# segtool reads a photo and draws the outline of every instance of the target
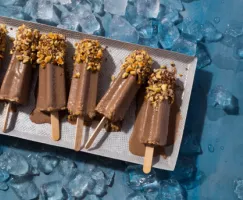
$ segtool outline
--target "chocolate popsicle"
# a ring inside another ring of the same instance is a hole
[[[84,39],[75,45],[76,47],[74,58],[75,63],[74,64],[73,78],[72,79],[68,102],[68,110],[71,116],[77,116],[76,133],[74,150],[79,151],[81,147],[82,136],[83,126],[84,120],[88,121],[92,120],[95,115],[95,111],[97,95],[98,81],[99,72],[101,67],[101,62],[103,54],[103,49],[100,44],[97,40]]]
[[[168,128],[171,104],[174,102],[174,96],[175,78],[176,70],[174,66],[170,72],[167,68],[156,69],[150,76],[148,81],[148,85],[146,88],[146,92],[144,101],[140,110],[134,126],[134,131],[139,131],[141,136],[140,141],[142,143],[145,145],[145,154],[144,167],[143,169],[144,173],[149,173],[151,169],[153,154],[154,147],[159,146],[164,146],[167,144]]]
[[[38,30],[33,30],[23,25],[18,28],[16,35],[16,38],[14,42],[14,46],[10,53],[12,54],[12,58],[6,73],[4,77],[2,85],[0,91],[0,99],[3,100],[8,101],[6,118],[4,123],[3,132],[5,132],[7,124],[9,111],[12,103],[21,104],[26,104],[28,100],[29,96],[30,84],[32,76],[32,68],[36,63],[36,49],[40,34]]]
[[[125,114],[128,109],[138,90],[141,86],[143,84],[146,82],[147,78],[151,72],[151,66],[153,62],[151,58],[146,51],[142,50],[136,50],[126,57],[125,62],[121,67],[121,71],[116,79],[115,79],[106,93],[97,105],[96,110],[98,113],[104,116],[95,130],[93,134],[89,139],[84,148],[89,148],[97,135],[106,122],[107,119],[112,122],[123,121]]]
[[[60,140],[60,129],[59,116],[58,111],[66,109],[66,97],[65,80],[64,59],[66,47],[65,35],[53,33],[49,33],[47,34],[42,34],[40,38],[38,46],[37,58],[37,63],[40,64],[39,71],[39,81],[38,88],[37,103],[36,108],[38,111],[47,112],[51,114],[52,136],[53,140]]]

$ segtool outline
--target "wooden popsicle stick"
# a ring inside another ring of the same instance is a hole
[[[106,117],[103,117],[100,122],[97,126],[95,130],[94,131],[94,132],[91,137],[90,137],[85,145],[86,150],[87,149],[90,148],[90,147],[101,130],[104,126],[106,121]]]
[[[155,147],[150,146],[146,146],[145,149],[144,163],[143,168],[143,172],[147,174],[150,173],[152,165],[153,158],[154,148]]]
[[[55,142],[56,141],[60,140],[60,128],[59,115],[58,111],[53,111],[55,112],[51,112],[51,118],[52,134],[52,138]]]
[[[11,108],[11,104],[13,103],[10,102],[6,104],[8,105],[7,106],[5,116],[3,127],[2,131],[5,133],[7,129],[9,115]]]
[[[83,129],[84,121],[82,117],[78,116],[77,119],[76,130],[75,141],[74,150],[76,151],[80,151],[81,147],[82,137],[83,133]]]

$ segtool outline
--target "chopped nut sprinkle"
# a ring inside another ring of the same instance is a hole
[[[78,72],[74,74],[73,77],[76,78],[80,78],[80,73]]]
[[[23,25],[19,27],[16,34],[16,37],[13,43],[14,44],[13,49],[9,52],[12,54],[15,50],[17,53],[16,58],[24,63],[29,63],[35,66],[37,57],[36,56],[37,50],[37,46],[40,36],[40,35],[39,31],[35,29],[33,30],[29,28],[24,25]]]
[[[1,24],[0,27],[0,60],[3,59],[4,53],[6,49],[6,37],[8,30],[7,32],[6,25]]]
[[[50,63],[58,65],[64,65],[64,59],[66,48],[66,39],[64,35],[50,32],[51,33],[46,34],[42,34],[39,41],[37,48],[38,49],[37,56],[37,62],[42,68],[46,67],[46,64]]]
[[[172,104],[174,100],[174,91],[176,76],[175,78],[176,72],[176,68],[173,67],[171,71],[170,71],[166,68],[162,68],[154,70],[154,71],[150,76],[148,81],[148,85],[146,88],[146,94],[145,98],[152,103],[153,106],[156,107],[158,106],[159,102],[162,102],[164,100],[168,100],[170,104]]]
[[[86,63],[86,69],[91,71],[93,72],[100,71],[101,66],[101,62],[103,55],[103,49],[100,44],[99,41],[95,40],[87,39],[85,39],[75,44],[76,48],[74,59],[75,63]]]
[[[140,84],[144,84],[146,81],[151,72],[151,67],[153,63],[152,59],[145,50],[135,50],[135,51],[130,54],[130,55],[126,57],[125,62],[121,67],[125,72],[124,73],[122,77],[125,78],[126,78],[130,75],[138,77],[137,78],[137,83]]]

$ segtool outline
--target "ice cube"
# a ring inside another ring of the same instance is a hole
[[[187,193],[183,187],[179,184],[177,180],[171,179],[167,179],[169,180],[165,180],[161,181],[161,185],[159,193],[156,199],[157,200],[186,200],[187,198]]]
[[[155,36],[153,37],[148,39],[144,38],[139,38],[139,42],[138,43],[145,46],[149,46],[154,48],[158,48],[158,41],[159,43],[158,38],[159,37]]]
[[[196,51],[196,56],[198,60],[197,64],[197,68],[199,68],[199,69],[204,67],[210,64],[211,63],[211,59],[209,54],[206,48],[203,44],[199,43],[198,43]]]
[[[70,14],[66,16],[61,19],[61,24],[58,25],[58,27],[68,29],[77,31],[81,31],[81,28],[79,18],[78,16],[72,13],[70,13]]]
[[[76,6],[73,8],[72,13],[75,14],[81,18],[83,18],[86,14],[86,12],[92,12],[92,6],[91,2],[87,0],[83,0],[83,1],[78,2]]]
[[[9,186],[6,184],[8,183],[0,182],[0,190],[5,191],[9,189]]]
[[[45,199],[52,200],[61,200],[66,199],[66,195],[62,190],[62,183],[59,181],[52,181],[54,182],[50,182],[42,185],[41,188],[41,192]]]
[[[243,34],[243,26],[242,22],[238,21],[231,21],[227,26],[226,31],[228,34],[234,37],[237,37]]]
[[[19,198],[19,199],[24,200],[28,200],[37,198],[39,195],[39,191],[36,185],[33,181],[20,180],[16,180],[12,179],[9,182],[10,186]]]
[[[108,33],[108,37],[113,39],[120,40],[133,43],[137,43],[139,38],[139,35],[135,28],[132,26],[131,25],[127,20],[122,17],[116,16],[114,16],[110,24],[109,30]]]
[[[136,0],[136,4],[137,10],[138,15],[145,16],[143,17],[150,18],[156,18],[158,15],[160,8],[160,4],[159,0],[145,0],[147,1],[141,0]]]
[[[217,30],[213,24],[209,21],[207,21],[203,24],[202,29],[202,31],[204,38],[206,42],[215,42],[219,41],[223,38],[223,34]]]
[[[59,159],[54,155],[44,155],[42,156],[41,156],[38,162],[38,166],[39,170],[45,174],[49,174],[55,169],[59,162]]]
[[[178,160],[177,161],[176,166],[174,171],[170,172],[170,177],[171,179],[175,179],[180,182],[183,181],[190,179],[194,176],[194,174],[196,171],[196,166],[195,159],[193,157],[183,156],[179,156]]]
[[[131,165],[126,168],[126,180],[127,184],[131,189],[136,190],[145,190],[146,188],[150,188],[156,186],[154,185],[158,185],[158,180],[157,182],[155,171],[152,169],[150,173],[148,174],[143,173],[142,168],[140,165]]]
[[[230,92],[223,88],[224,87],[219,85],[217,86],[211,90],[208,96],[208,105],[214,108],[222,110],[226,113],[230,115],[234,115],[238,114],[239,110],[238,103],[238,99],[230,93]]]
[[[137,9],[135,5],[130,3],[128,3],[126,10],[125,17],[127,21],[135,27],[139,24],[144,20],[145,20],[145,18],[141,16],[137,15]]]
[[[38,0],[29,0],[25,3],[27,4],[23,7],[23,12],[30,16],[34,19],[36,18],[36,16],[38,5]]]
[[[176,22],[180,21],[180,16],[178,11],[177,10],[169,9],[167,7],[166,12],[162,19],[163,21],[167,21],[172,23],[176,23]]]
[[[158,31],[158,35],[159,41],[163,48],[166,49],[171,49],[174,44],[178,39],[180,36],[180,34],[176,26],[174,26],[174,24],[163,21],[159,24]]]
[[[5,170],[0,170],[0,182],[4,182],[8,180],[10,176],[8,172]]]
[[[55,12],[59,18],[59,19],[67,17],[69,14],[70,16],[70,13],[68,9],[64,6],[63,5],[55,4],[54,7],[53,6]]]
[[[126,200],[147,200],[146,197],[141,193],[139,192],[135,192],[130,194],[126,197]]]
[[[127,5],[128,1],[129,0],[118,0],[120,1],[114,0],[104,0],[104,9],[107,13],[108,12],[112,14],[119,15],[125,15]]]
[[[0,157],[0,169],[5,170],[10,174],[16,176],[23,176],[29,173],[30,169],[30,167],[26,159],[26,158],[19,154],[12,151],[8,152],[4,152]]]
[[[196,135],[192,133],[186,133],[188,134],[184,134],[183,139],[181,144],[180,153],[184,155],[197,155],[202,153],[202,151],[199,140],[197,136],[198,135]]]
[[[146,39],[153,37],[151,36],[155,35],[156,30],[154,30],[153,23],[153,21],[151,20],[144,20],[146,21],[142,21],[139,25],[136,26],[136,30],[138,31],[140,38],[148,38]]]
[[[195,37],[196,40],[199,41],[203,38],[202,29],[202,25],[197,21],[195,21],[189,18],[188,18],[184,20],[181,26],[181,28],[182,32],[190,35]]]
[[[19,19],[23,20],[27,20],[31,19],[29,15],[27,15],[23,12],[23,8],[19,6],[0,6],[0,14],[1,16],[5,16],[7,17]]]
[[[77,170],[73,170],[71,174],[64,178],[63,182],[63,186],[65,190],[66,190],[68,194],[72,194],[70,195],[77,198],[83,198],[86,194],[90,194],[93,190],[94,188],[96,183],[95,182],[90,176],[84,174]]]
[[[104,0],[93,0],[91,1],[92,7],[93,12],[100,14],[103,14],[104,10]]]
[[[5,6],[19,6],[23,7],[25,5],[27,0],[6,0],[8,1],[4,0],[0,0],[0,5]]]
[[[103,167],[99,166],[98,169],[101,169],[105,176],[106,181],[106,185],[111,186],[112,183],[114,179],[115,173],[115,171],[114,170],[109,168],[110,167],[101,166]]]
[[[234,47],[233,51],[234,59],[235,57],[238,61],[239,60],[243,59],[243,36],[239,37],[238,37],[236,41],[236,45]]]
[[[230,35],[226,32],[223,36],[222,41],[221,39],[221,43],[228,47],[234,47],[236,45],[237,39],[234,37]]]
[[[101,198],[100,198],[95,195],[88,195],[83,199],[86,200],[101,200]]]
[[[105,15],[101,16],[98,15],[97,17],[100,19],[102,26],[105,32],[105,35],[109,34],[108,33],[110,24],[112,19],[112,15],[109,13],[105,13]]]
[[[181,0],[160,0],[160,3],[166,6],[167,7],[181,11],[183,10],[183,6]]]
[[[38,168],[38,154],[29,154],[27,158],[29,163],[31,167],[31,173],[34,175],[39,175],[40,172]]]
[[[193,41],[193,38],[188,37],[189,35],[187,36],[183,34],[174,42],[174,43],[171,49],[173,51],[189,55],[190,56],[195,56],[196,52],[197,45],[196,41]]]
[[[65,176],[70,174],[72,171],[72,170],[77,168],[77,164],[76,166],[75,162],[72,161],[67,159],[63,159],[61,160],[60,161],[58,167],[58,171],[61,175]]]
[[[106,180],[104,179],[97,179],[96,182],[95,187],[93,189],[92,193],[98,196],[102,196],[101,197],[105,195],[107,191],[108,188],[106,184]]]
[[[186,190],[190,190],[195,188],[202,184],[205,181],[206,177],[205,173],[201,171],[197,171],[195,175],[192,179],[182,183],[182,185]]]
[[[237,196],[239,200],[240,198],[242,200],[243,198],[243,180],[241,179],[235,181],[235,187],[234,192]]]
[[[82,18],[80,18],[80,24],[82,28],[82,31],[89,34],[93,34],[94,32],[99,30],[100,29],[100,25],[93,13],[88,11],[85,11],[83,14]]]
[[[97,168],[95,169],[91,172],[91,177],[95,180],[105,180],[105,176],[103,172],[102,170],[101,172],[101,170]]]
[[[59,24],[60,22],[60,20],[55,12],[54,7],[54,6],[51,0],[39,0],[38,2],[37,19],[36,18],[37,22],[38,22],[46,24],[55,26]]]

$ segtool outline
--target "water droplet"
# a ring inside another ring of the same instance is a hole
[[[214,152],[214,146],[210,144],[208,145],[208,149],[210,152]]]
[[[219,141],[218,137],[216,140],[217,144]]]
[[[215,17],[214,20],[214,21],[217,25],[220,21],[220,17]]]
[[[224,146],[221,146],[220,149],[223,150],[224,150]]]

